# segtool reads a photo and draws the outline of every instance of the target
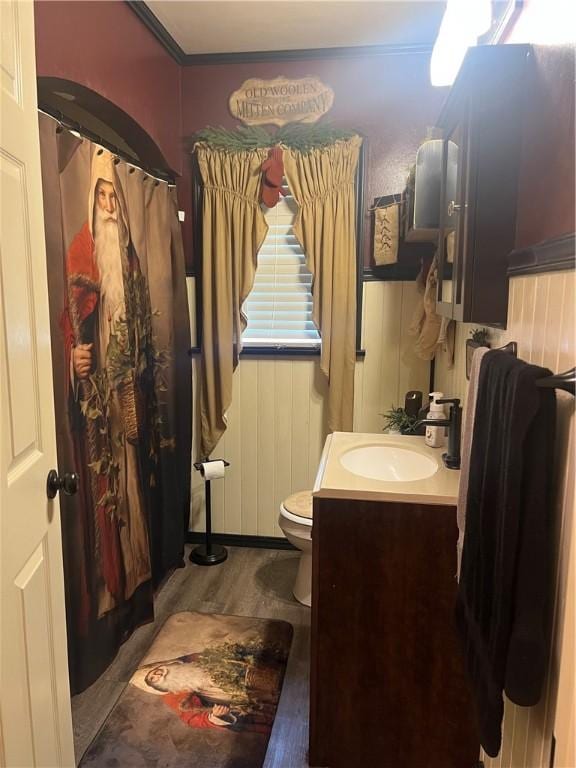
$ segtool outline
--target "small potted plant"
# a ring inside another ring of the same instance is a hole
[[[417,421],[417,418],[406,413],[404,408],[392,406],[386,413],[380,414],[384,419],[383,431],[392,434],[414,434],[413,429]]]
[[[485,328],[479,327],[473,329],[470,333],[470,338],[466,340],[466,378],[470,379],[471,362],[475,349],[482,347],[490,347],[489,336],[489,331]]]

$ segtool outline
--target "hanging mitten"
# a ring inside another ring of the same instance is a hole
[[[282,183],[284,175],[283,154],[281,147],[274,147],[269,150],[267,158],[262,165],[263,172],[261,190],[261,200],[268,208],[272,208],[278,203],[280,195],[282,192]]]

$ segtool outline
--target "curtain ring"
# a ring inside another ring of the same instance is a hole
[[[135,169],[134,166],[132,166],[129,168],[129,172],[130,174],[134,173]]]
[[[102,154],[104,150],[101,148],[100,147],[97,151],[97,155],[101,155]]]
[[[146,174],[143,178],[143,182],[146,182],[148,180],[149,176],[147,175]]]
[[[63,126],[60,124],[58,124],[56,128],[56,133],[59,134],[63,132]]]
[[[159,180],[156,180],[154,185],[156,188],[159,184],[160,183]]]
[[[120,159],[119,157],[115,157],[113,161],[114,163],[114,165],[118,165],[120,163]]]

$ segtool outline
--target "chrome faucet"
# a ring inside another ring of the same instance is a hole
[[[423,420],[419,421],[414,425],[413,430],[423,425],[425,426],[448,427],[448,450],[442,456],[445,466],[450,469],[459,469],[461,461],[460,451],[461,437],[462,409],[460,405],[460,399],[456,398],[445,398],[436,400],[437,404],[452,404],[448,419],[434,420]]]

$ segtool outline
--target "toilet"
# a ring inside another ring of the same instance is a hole
[[[280,506],[279,525],[289,542],[301,552],[299,567],[293,590],[294,597],[301,603],[311,607],[312,562],[312,491],[300,491],[288,497]]]

